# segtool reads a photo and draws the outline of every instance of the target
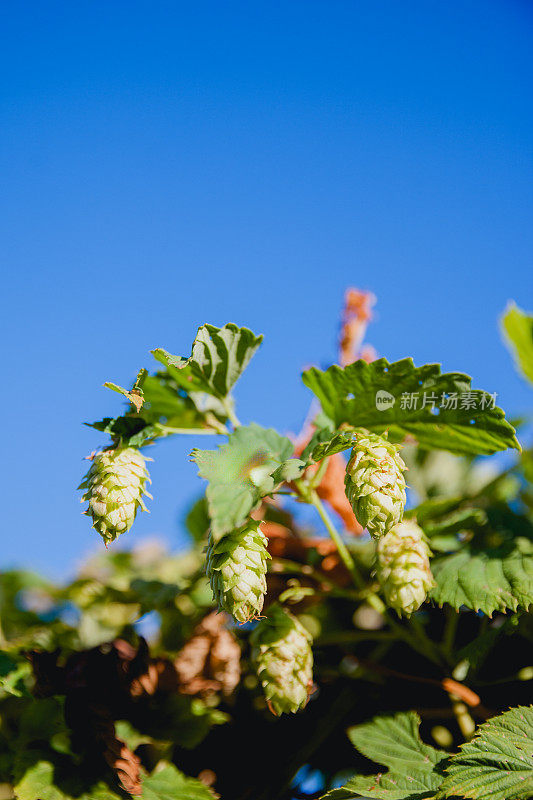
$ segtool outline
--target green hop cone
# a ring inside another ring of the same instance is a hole
[[[262,611],[266,585],[267,561],[270,557],[267,548],[267,539],[261,530],[259,521],[250,520],[247,524],[225,535],[216,543],[210,532],[206,552],[206,573],[209,579],[214,598],[218,604],[220,611],[225,610],[241,623],[247,622],[258,617]]]
[[[421,528],[412,520],[401,523],[379,540],[377,547],[377,558],[376,573],[388,605],[407,616],[417,610],[425,600],[434,583],[429,560],[431,552]]]
[[[261,620],[251,636],[252,658],[270,710],[278,716],[283,713],[295,713],[306,705],[312,684],[313,656],[311,647],[312,637],[297,619],[278,605],[273,605],[269,610],[268,618]]]
[[[370,534],[376,538],[383,535],[402,520],[406,500],[404,471],[406,467],[398,452],[399,446],[391,443],[385,437],[370,433],[363,432],[357,435],[357,442],[353,449],[345,474],[345,492],[359,523],[368,530]]]
[[[147,511],[141,495],[152,498],[145,488],[150,479],[146,464],[147,460],[136,447],[123,447],[102,451],[96,455],[87,474],[78,488],[86,490],[81,502],[87,501],[89,505],[85,513],[93,518],[93,527],[100,533],[106,545],[118,536],[131,528],[139,506],[143,511]]]

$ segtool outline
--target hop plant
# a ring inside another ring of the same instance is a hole
[[[401,523],[379,540],[377,547],[377,559],[376,572],[388,605],[407,617],[422,605],[434,583],[429,560],[431,552],[421,528],[412,520]]]
[[[209,579],[214,598],[218,604],[220,611],[224,610],[231,614],[238,622],[243,623],[258,617],[262,611],[264,598],[266,591],[266,579],[267,561],[270,557],[267,549],[267,539],[261,530],[259,521],[250,520],[247,524],[225,535],[217,543],[210,532],[206,552],[206,572]]]
[[[345,480],[345,492],[359,523],[369,531],[376,538],[383,535],[402,520],[406,500],[404,471],[406,466],[398,452],[399,446],[388,441],[385,437],[370,433],[364,432],[357,435],[357,441],[346,469]]]
[[[148,458],[144,457],[138,449],[133,447],[124,447],[102,451],[95,456],[88,472],[78,488],[86,490],[80,502],[88,501],[87,515],[92,516],[93,526],[100,534],[106,543],[113,541],[122,533],[130,529],[139,507],[144,511],[148,511],[142,499],[143,494],[152,499],[152,495],[146,491],[146,482],[151,482],[146,465]]]
[[[283,713],[295,713],[306,705],[312,683],[313,656],[311,647],[312,637],[299,621],[291,614],[278,605],[274,605],[269,610],[269,616],[260,622],[251,637],[252,651],[252,658],[270,710],[278,716]]]

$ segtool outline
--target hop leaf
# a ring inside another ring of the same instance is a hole
[[[501,324],[505,337],[510,348],[513,353],[517,367],[529,381],[533,385],[533,314],[527,314],[513,302],[509,303],[501,320]]]
[[[446,770],[446,777],[437,796],[439,800],[457,796],[474,800],[483,800],[487,798],[494,800],[529,800],[533,795],[533,707],[520,706],[507,711],[487,721],[479,727],[474,738],[461,746],[460,752],[452,756]]]
[[[130,529],[139,507],[144,511],[148,511],[141,496],[153,497],[146,491],[146,483],[151,481],[146,466],[147,460],[136,447],[126,447],[102,451],[95,456],[88,472],[78,488],[86,489],[81,502],[87,501],[89,505],[85,513],[93,518],[93,526],[100,534],[106,544],[116,539],[118,535]]]
[[[151,351],[154,357],[166,367],[172,376],[188,393],[205,392],[219,398],[225,398],[246,367],[264,338],[261,335],[257,336],[247,328],[228,323],[221,328],[206,324],[199,328],[193,344],[191,357],[187,359],[172,355],[162,348]]]
[[[185,776],[172,763],[153,770],[152,774],[143,780],[142,789],[142,796],[144,800],[179,800],[214,800],[215,796],[208,787],[196,779]]]
[[[198,464],[200,476],[209,481],[206,493],[213,539],[217,540],[222,536],[243,525],[253,510],[259,506],[262,498],[275,490],[276,486],[272,475],[292,454],[294,447],[291,441],[286,437],[282,436],[273,429],[265,429],[254,423],[248,426],[241,426],[228,437],[228,441],[216,450],[204,450],[194,449],[191,454],[194,461]],[[285,475],[281,474],[278,481],[286,480]]]
[[[443,555],[433,561],[436,584],[431,596],[439,606],[447,603],[457,610],[463,605],[475,611],[481,611],[491,617],[495,610],[505,613],[508,608],[515,612],[519,607],[526,609],[533,603],[533,531],[530,522],[525,517],[515,516],[518,535],[513,535],[511,528],[489,529],[488,536],[481,533],[469,541],[456,553]]]
[[[266,591],[266,577],[267,561],[270,557],[267,551],[267,540],[260,528],[260,523],[250,520],[247,524],[224,536],[216,542],[210,532],[206,552],[206,572],[209,579],[214,598],[218,604],[220,611],[224,610],[233,615],[238,622],[243,623],[258,617],[262,611],[264,598]]]
[[[380,434],[388,430],[391,439],[403,439],[407,434],[415,437],[421,446],[447,450],[456,454],[490,454],[510,447],[521,450],[515,430],[505,418],[503,410],[492,404],[490,393],[472,388],[470,376],[460,373],[441,373],[439,364],[427,364],[417,368],[409,357],[390,364],[384,357],[368,363],[361,359],[341,369],[337,364],[329,367],[325,372],[312,368],[303,373],[303,381],[317,396],[324,412],[337,428],[344,423],[356,428],[364,428]],[[418,395],[421,399],[425,393],[439,398],[443,396],[458,397],[466,393],[473,402],[462,408],[462,403],[441,405],[437,417],[431,403],[420,403],[415,409],[401,402],[402,396]],[[386,408],[376,407],[377,392],[383,392],[394,400]]]
[[[400,524],[380,539],[377,545],[377,556],[376,573],[389,606],[408,616],[421,606],[434,583],[429,561],[430,551],[422,530],[414,521],[407,521]]]
[[[363,431],[358,437],[346,470],[345,481],[345,491],[358,521],[363,526],[375,537],[381,536],[402,520],[406,497],[403,471],[407,468],[398,453],[399,446],[391,443],[385,437]]]
[[[348,730],[348,735],[353,745],[365,756],[376,763],[385,765],[388,769],[375,775],[355,775],[344,787],[330,791],[323,797],[329,800],[359,800],[362,796],[379,800],[432,800],[442,781],[442,765],[447,754],[423,743],[419,733],[420,719],[415,712],[402,712],[392,715],[382,715]]]
[[[306,705],[312,680],[313,656],[311,646],[311,635],[293,615],[285,611],[278,604],[269,608],[269,617],[261,621],[251,636],[252,656],[269,708],[277,715],[284,713],[295,713]]]

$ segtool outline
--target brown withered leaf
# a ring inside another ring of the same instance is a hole
[[[65,719],[72,731],[75,751],[98,754],[113,769],[122,788],[135,795],[141,794],[140,769],[140,760],[115,733],[115,720],[127,717],[130,704],[142,693],[152,694],[155,690],[148,692],[146,684],[147,676],[151,676],[155,667],[158,671],[157,688],[161,688],[161,676],[164,672],[158,661],[150,659],[148,646],[142,638],[136,648],[121,638],[112,642],[70,655],[62,666],[59,662],[59,650],[52,653],[33,651],[26,654],[32,665],[35,679],[34,694],[38,697],[65,695]],[[175,677],[175,671],[170,661],[164,667],[171,669]]]
[[[127,390],[112,382],[105,382],[104,387],[108,388],[126,397],[135,408],[138,413],[142,407],[144,402],[144,398],[142,389],[136,385],[131,390]]]
[[[144,400],[143,393],[136,390],[132,390],[128,396],[130,401],[134,406],[137,412],[139,412],[143,406]]]
[[[241,652],[240,647],[233,635],[225,626],[228,619],[227,615],[212,612],[202,620],[196,628],[191,638],[182,649],[175,660],[174,664],[178,678],[180,692],[191,695],[208,695],[219,691],[226,696],[231,695],[240,680],[240,662]]]
[[[91,710],[94,717],[94,731],[96,739],[100,740],[102,744],[103,756],[106,762],[116,774],[121,785],[128,793],[139,796],[142,792],[140,768],[141,764],[140,760],[116,734],[114,722],[108,716],[107,709],[103,708],[97,709],[93,706]]]
[[[178,691],[178,679],[173,663],[167,659],[159,658],[151,659],[144,672],[140,675],[132,680],[129,687],[130,694],[132,698],[137,698],[146,695],[153,696],[157,691],[166,692]]]

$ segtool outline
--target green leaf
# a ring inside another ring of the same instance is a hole
[[[498,534],[475,537],[456,553],[436,558],[432,561],[432,570],[436,583],[431,596],[441,607],[445,602],[457,610],[463,605],[475,611],[481,611],[490,616],[497,610],[504,612],[508,609],[515,611],[520,607],[527,609],[533,601],[533,541],[529,535],[504,538]]]
[[[293,443],[287,438],[282,436],[273,429],[265,429],[254,423],[248,426],[239,427],[229,436],[227,444],[222,445],[216,450],[193,450],[191,456],[198,466],[200,476],[209,481],[206,493],[213,537],[217,540],[226,533],[244,524],[252,511],[260,504],[262,497],[273,492],[276,487],[272,474],[279,465],[287,459],[293,450]]]
[[[471,389],[471,377],[460,373],[441,374],[439,364],[429,364],[416,368],[410,358],[392,363],[382,358],[369,364],[360,360],[343,368],[334,365],[324,372],[312,367],[303,374],[303,381],[318,397],[327,416],[332,419],[337,427],[344,423],[382,433],[387,430],[391,439],[400,440],[411,434],[425,447],[448,450],[457,454],[489,454],[511,447],[520,450],[514,429],[505,418],[504,412],[496,406],[490,408],[493,398],[487,392]],[[415,399],[417,408],[409,407]],[[384,398],[384,403],[378,403],[379,398]]]
[[[185,776],[172,765],[168,765],[144,779],[142,786],[143,791],[142,796],[143,800],[213,800],[214,795],[206,786],[199,781]]]
[[[31,673],[31,669],[28,662],[22,663],[15,661],[11,656],[0,650],[0,689],[9,694],[19,697],[29,694],[24,681]]]
[[[189,533],[195,542],[201,542],[207,538],[210,522],[206,498],[203,494],[193,505],[188,512],[185,519],[185,525]]]
[[[443,799],[453,795],[474,800],[529,800],[533,795],[533,707],[518,707],[492,718],[479,727],[474,738],[461,746],[460,752],[452,756],[445,770],[446,776],[438,796]]]
[[[344,787],[330,791],[324,796],[333,800],[354,800],[362,795],[379,800],[422,800],[434,797],[435,793],[442,781],[441,765],[447,754],[423,743],[419,735],[420,718],[413,712],[402,712],[392,716],[381,716],[349,730],[348,734],[355,747],[366,757],[379,764],[384,764],[390,771],[371,776],[354,776]]]
[[[457,510],[464,501],[464,497],[438,497],[431,498],[421,503],[413,509],[406,510],[405,515],[406,518],[415,518],[418,523],[424,527],[427,522],[440,518],[444,515],[451,513]]]
[[[192,432],[200,428],[217,427],[217,419],[227,419],[227,414],[221,411],[218,407],[214,410],[206,407],[199,408],[180,386],[165,373],[161,372],[146,378],[144,385],[145,406],[142,410],[141,414],[148,423],[162,425],[167,428],[188,429]]]
[[[97,430],[109,434],[114,441],[121,441],[130,445],[139,447],[152,441],[162,434],[159,431],[156,426],[150,425],[139,415],[126,415],[113,418],[107,417],[92,423],[84,423],[84,424]]]
[[[336,431],[332,422],[326,418],[322,411],[312,423],[317,426],[308,443],[301,454],[302,459],[307,461],[316,460],[313,455],[314,451],[321,452],[318,446],[323,445],[325,449],[330,445],[331,441],[341,433],[343,436],[347,433],[353,440],[353,431],[345,432]],[[318,426],[318,421],[321,416],[321,426]]]
[[[191,357],[187,359],[172,355],[162,348],[152,351],[155,358],[165,365],[171,375],[188,393],[205,392],[221,399],[225,399],[242,373],[262,341],[263,336],[257,336],[246,328],[241,328],[229,322],[222,329],[207,324],[200,327],[193,344]]]
[[[66,796],[59,788],[54,785],[54,766],[51,762],[43,760],[38,760],[27,769],[22,778],[14,787],[15,793],[17,800],[47,800],[65,800]]]
[[[200,403],[199,399],[195,394],[194,399],[198,401],[198,405],[186,393],[167,373],[161,372],[152,376],[146,376],[143,382],[144,405],[139,412],[130,413],[114,418],[107,417],[89,425],[97,430],[107,433],[116,441],[120,440],[132,446],[142,446],[160,438],[175,434],[217,433],[226,432],[223,422],[228,416],[218,405],[214,408],[197,408]]]
[[[325,458],[353,447],[355,443],[356,437],[354,431],[337,431],[332,435],[330,431],[328,436],[315,445],[310,455],[314,461],[319,462]]]
[[[204,740],[213,726],[225,724],[229,718],[225,713],[216,708],[210,707],[198,698],[175,694],[165,695],[155,699],[152,706],[152,714],[143,727],[143,733],[150,736],[159,741],[172,741],[174,745],[188,749],[194,749]]]
[[[462,549],[462,544],[456,534],[452,533],[437,534],[431,535],[430,546],[432,553],[449,553],[458,551]]]
[[[271,477],[275,485],[283,483],[289,483],[301,477],[307,466],[307,463],[297,458],[290,458],[284,462],[271,473]]]
[[[169,606],[173,606],[176,599],[181,593],[181,587],[174,583],[166,583],[156,579],[148,580],[141,578],[135,578],[130,585],[130,591],[134,593],[134,596],[140,604],[140,616],[151,611],[163,609]]]
[[[229,393],[255,353],[262,341],[262,335],[257,336],[247,328],[241,328],[229,322],[222,329],[208,324],[199,328],[193,347],[191,360],[198,368],[214,394],[220,397],[225,397]]]
[[[476,530],[485,525],[487,521],[487,516],[484,510],[479,508],[468,507],[456,510],[437,521],[431,522],[427,521],[422,526],[427,536],[432,538],[437,535],[458,533],[466,531]],[[416,513],[411,516],[416,517]]]
[[[132,725],[129,721],[125,720],[115,721],[115,731],[117,738],[124,742],[130,750],[134,752],[141,744],[151,744],[154,742],[153,738],[140,733]]]
[[[528,314],[513,303],[510,303],[505,311],[501,321],[502,329],[505,337],[513,353],[517,367],[530,382],[533,383],[533,315]]]
[[[41,699],[35,699],[26,706],[20,717],[20,730],[19,739],[21,746],[25,747],[30,742],[42,741],[48,742],[57,734],[68,731],[64,717],[63,702],[53,697]]]
[[[84,781],[78,777],[70,759],[51,761],[43,751],[28,749],[16,755],[16,772],[20,775],[14,787],[15,797],[19,800],[120,800],[120,795],[112,791],[102,780],[87,787]]]

